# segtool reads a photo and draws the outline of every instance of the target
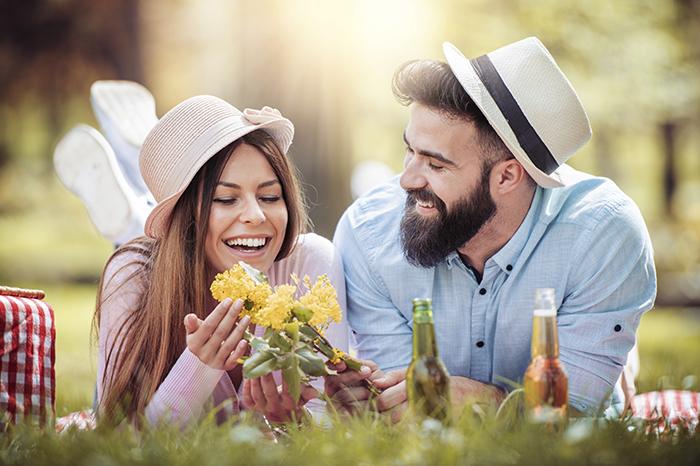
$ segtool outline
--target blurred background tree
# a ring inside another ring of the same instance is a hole
[[[399,172],[403,156],[401,135],[407,111],[394,101],[390,87],[392,73],[402,62],[416,58],[442,59],[441,42],[448,39],[473,57],[529,35],[536,35],[546,44],[576,88],[591,117],[594,140],[571,161],[575,167],[614,179],[639,205],[649,225],[657,255],[661,303],[700,305],[700,0],[638,0],[571,2],[552,0],[388,0],[384,1],[182,0],[2,0],[0,20],[0,283],[38,286],[77,282],[95,283],[112,246],[94,232],[79,202],[62,188],[53,174],[51,158],[56,141],[78,121],[95,125],[88,98],[90,84],[96,79],[131,79],[145,84],[156,96],[159,115],[190,95],[206,93],[220,96],[240,107],[276,106],[296,124],[297,132],[291,155],[301,172],[317,232],[331,237],[337,219],[351,201],[349,182],[352,167],[362,160],[381,160]]]

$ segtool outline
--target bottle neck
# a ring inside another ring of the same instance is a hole
[[[414,313],[413,334],[413,358],[425,356],[438,357],[438,351],[435,338],[434,325],[432,319],[432,315],[429,315]]]
[[[536,311],[533,316],[533,327],[531,347],[531,354],[533,359],[539,356],[552,359],[558,358],[559,354],[558,337],[556,319],[556,314]]]

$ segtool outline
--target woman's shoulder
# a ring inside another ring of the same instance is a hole
[[[290,255],[291,256],[295,254],[329,255],[333,255],[335,251],[333,243],[328,239],[315,233],[307,233],[299,235],[299,236],[295,247]]]
[[[307,233],[299,236],[296,245],[287,257],[274,263],[269,273],[272,284],[281,279],[280,283],[288,281],[290,274],[293,273],[300,277],[305,275],[316,276],[330,272],[336,268],[339,257],[332,242],[324,237],[314,233]]]
[[[130,285],[141,287],[143,285],[145,274],[151,253],[151,248],[150,243],[136,240],[123,245],[117,249],[108,260],[104,270],[102,279],[103,285],[103,289],[115,289],[129,282]]]

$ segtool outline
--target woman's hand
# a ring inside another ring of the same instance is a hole
[[[243,405],[248,409],[262,413],[271,422],[275,423],[288,422],[293,420],[299,421],[304,417],[305,411],[303,407],[307,402],[317,396],[317,391],[309,385],[303,386],[298,404],[294,402],[287,388],[286,383],[278,387],[271,373],[264,376],[252,379],[245,379],[243,387]]]
[[[237,319],[243,305],[240,299],[234,302],[227,298],[219,304],[203,321],[194,314],[188,314],[184,319],[184,325],[187,333],[186,340],[188,349],[204,363],[215,369],[230,370],[236,366],[238,361],[245,353],[248,347],[246,341],[242,339],[245,330],[250,322],[249,316],[245,316],[236,324]]]

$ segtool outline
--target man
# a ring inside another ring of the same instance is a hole
[[[528,38],[469,61],[451,43],[443,45],[447,63],[415,60],[399,69],[394,77],[394,93],[411,111],[404,135],[406,145],[405,168],[399,179],[381,186],[355,202],[340,220],[334,240],[345,263],[349,318],[360,356],[369,366],[359,373],[347,371],[326,380],[326,392],[335,400],[350,406],[370,396],[359,380],[370,376],[384,392],[378,399],[379,410],[401,410],[405,405],[405,369],[411,361],[412,329],[411,300],[416,297],[431,297],[433,305],[436,335],[440,353],[450,373],[453,404],[477,396],[499,402],[512,382],[520,381],[529,362],[532,313],[535,288],[555,288],[557,302],[560,356],[568,374],[571,407],[587,413],[604,406],[635,342],[635,334],[641,315],[652,307],[657,289],[650,239],[638,208],[612,181],[578,172],[564,164],[590,137],[591,129],[585,112],[573,88],[538,38]]]

